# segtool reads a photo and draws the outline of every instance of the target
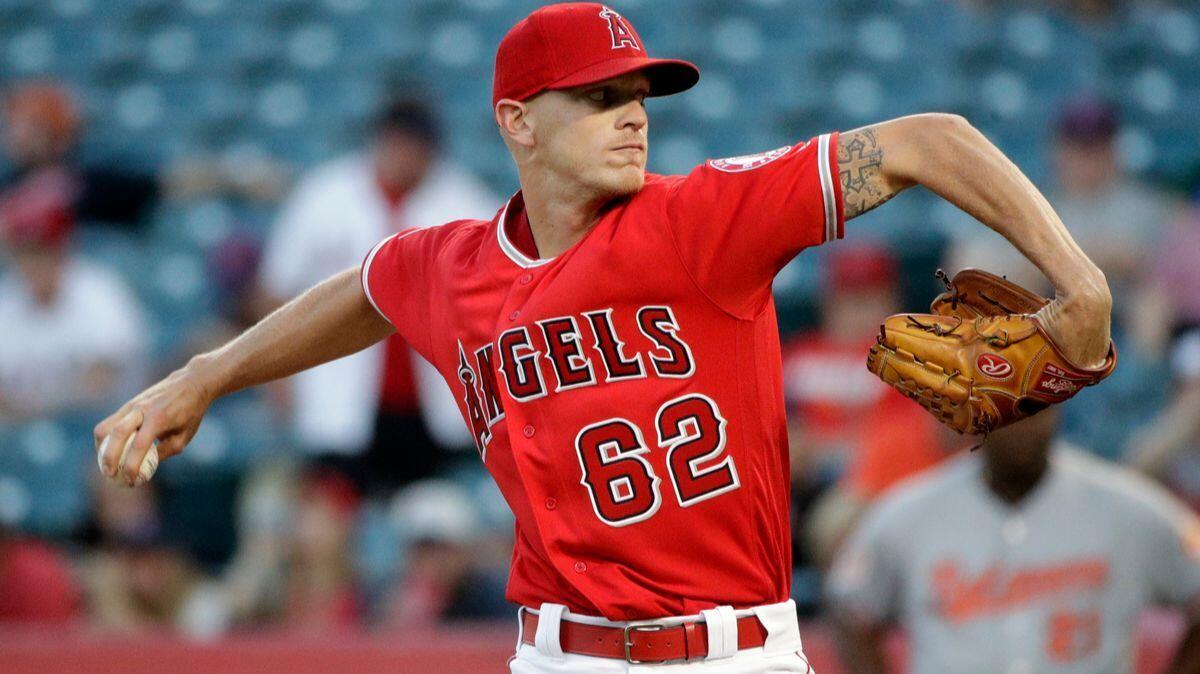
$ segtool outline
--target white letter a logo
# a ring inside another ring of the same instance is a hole
[[[635,38],[632,30],[621,15],[608,7],[604,7],[599,15],[606,20],[612,39],[612,48],[616,49],[627,46],[637,50],[641,50]]]

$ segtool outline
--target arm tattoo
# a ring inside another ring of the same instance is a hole
[[[884,147],[878,144],[875,133],[871,126],[844,133],[839,139],[837,156],[839,176],[842,184],[844,217],[848,220],[871,210],[891,199],[897,193],[887,186],[881,174],[881,169],[884,159]]]

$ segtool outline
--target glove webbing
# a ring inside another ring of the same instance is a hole
[[[957,287],[943,270],[939,268],[935,272],[935,278],[941,280],[950,296],[950,301],[952,310],[956,310],[958,306],[959,302],[963,301],[964,295],[958,291]],[[977,292],[978,296],[985,301],[999,309],[1006,315],[1012,315],[1020,313],[1005,305],[1001,302],[987,295],[982,290]],[[1007,279],[1007,276],[1001,276],[1002,279]]]

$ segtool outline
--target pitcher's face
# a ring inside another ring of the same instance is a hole
[[[534,158],[556,173],[570,175],[574,181],[599,194],[611,197],[627,196],[640,190],[644,183],[648,149],[648,120],[644,101],[650,90],[649,80],[643,73],[635,72],[600,82],[571,89],[546,91],[527,102],[533,124]]]

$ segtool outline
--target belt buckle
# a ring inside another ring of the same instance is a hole
[[[650,663],[653,661],[641,660],[634,660],[631,654],[631,649],[633,645],[631,638],[631,633],[638,632],[655,632],[663,630],[664,626],[660,624],[637,624],[633,625],[628,625],[623,628],[624,654],[627,664],[641,664]]]

